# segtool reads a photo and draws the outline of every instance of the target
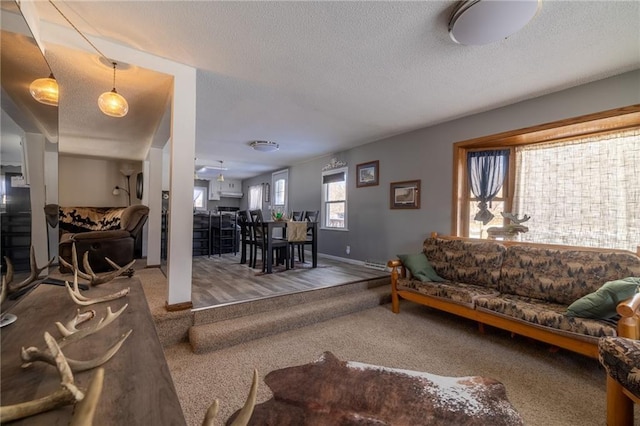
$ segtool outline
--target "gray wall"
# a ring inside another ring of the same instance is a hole
[[[423,241],[432,231],[449,235],[451,227],[453,143],[460,141],[635,104],[640,104],[640,71],[635,71],[522,102],[377,141],[343,152],[291,166],[289,174],[289,210],[321,210],[321,168],[334,157],[347,163],[349,172],[348,191],[348,231],[320,231],[319,252],[350,259],[387,261],[399,253],[419,252]],[[421,210],[389,210],[389,182],[421,179]],[[358,163],[380,160],[380,186],[359,188],[355,187],[355,168]],[[247,192],[248,185],[272,180],[270,173],[243,182],[243,191]],[[346,244],[351,246],[350,256],[345,253]]]

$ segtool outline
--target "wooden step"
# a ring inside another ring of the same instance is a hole
[[[330,297],[345,295],[351,293],[374,288],[381,286],[386,286],[390,291],[390,276],[385,276],[379,278],[357,281],[341,285],[325,287],[256,300],[248,302],[242,302],[219,306],[197,309],[193,311],[194,317],[194,321],[193,325],[199,325],[232,319],[248,315],[252,315],[269,311],[285,309],[306,303],[324,299]]]

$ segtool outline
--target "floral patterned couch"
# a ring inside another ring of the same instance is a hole
[[[463,239],[456,237],[439,237],[434,235],[424,241],[423,252],[435,272],[443,281],[422,281],[415,278],[401,260],[391,260],[392,308],[395,313],[399,313],[399,298],[405,299],[478,321],[481,328],[487,324],[595,358],[598,358],[598,342],[601,337],[618,335],[617,318],[603,319],[583,318],[567,315],[567,308],[575,301],[597,290],[609,281],[630,277],[640,277],[640,257],[627,251],[495,241]],[[635,318],[633,327],[640,329]]]

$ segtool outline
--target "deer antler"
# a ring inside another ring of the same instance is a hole
[[[43,270],[51,265],[55,259],[55,257],[51,258],[47,264],[42,267],[38,267],[35,255],[35,249],[33,245],[31,245],[30,250],[30,264],[31,270],[29,275],[26,279],[19,283],[14,286],[11,286],[11,282],[13,279],[13,266],[10,261],[6,256],[5,260],[7,263],[7,276],[11,279],[7,279],[7,290],[9,294],[14,293],[19,290],[34,282],[38,279],[39,275]]]
[[[246,426],[249,422],[254,410],[257,395],[258,379],[258,374],[257,369],[254,369],[252,383],[249,393],[244,405],[235,419],[230,426]],[[219,401],[216,399],[208,409],[202,424],[202,426],[213,426],[216,415],[217,416]]]
[[[86,306],[93,304],[117,299],[125,296],[130,292],[130,288],[123,289],[115,293],[91,299],[92,298],[88,298],[80,293],[77,280],[77,268],[74,272],[74,276],[73,289],[67,281],[65,281],[65,285],[69,294],[74,302],[79,305]]]
[[[135,259],[128,264],[123,267],[121,267],[113,262],[109,259],[105,258],[113,268],[117,270],[103,274],[99,276],[94,273],[89,263],[88,256],[88,252],[85,252],[83,256],[83,265],[85,270],[91,277],[90,281],[92,286],[102,284],[112,280],[117,277],[124,274],[128,274],[128,271],[135,262]]]
[[[125,304],[121,309],[113,313],[110,307],[107,308],[107,315],[91,326],[79,330],[71,331],[57,321],[56,326],[65,330],[62,334],[69,333],[55,343],[61,348],[67,346],[99,331],[111,323],[121,315],[128,306]],[[132,329],[126,333],[103,355],[94,359],[86,361],[79,361],[68,358],[66,359],[74,372],[84,371],[101,365],[108,361],[119,349],[132,331]],[[28,367],[32,362],[39,361],[43,361],[51,364],[53,360],[52,353],[46,349],[42,351],[35,347],[30,347],[21,349],[21,357],[23,361],[23,368]],[[73,323],[80,316],[96,312],[90,311],[83,314],[78,313],[70,323]],[[89,321],[86,318],[82,321]]]
[[[126,303],[122,308],[114,313],[112,312],[111,307],[107,307],[107,315],[99,320],[95,325],[78,330],[73,327],[73,330],[70,330],[59,322],[55,323],[59,331],[63,334],[63,338],[58,341],[59,345],[63,347],[75,341],[79,340],[97,332],[104,328],[118,318],[123,311],[129,306]],[[89,311],[84,314],[91,313],[95,316],[95,311]],[[70,323],[76,320],[74,318]],[[83,313],[78,315],[84,315]]]
[[[79,426],[92,425],[98,401],[100,397],[103,385],[104,377],[104,368],[98,368],[95,372],[93,378],[89,384],[84,398],[76,404],[73,417],[70,422],[69,426]]]
[[[61,385],[59,389],[47,396],[31,401],[8,406],[0,407],[0,423],[8,422],[37,414],[66,405],[75,403],[82,400],[85,396],[82,391],[75,386],[72,372],[63,354],[55,340],[48,332],[44,332],[44,338],[45,340],[61,378]]]
[[[104,274],[98,275],[94,273],[89,263],[88,256],[88,252],[83,253],[83,266],[86,272],[79,271],[77,260],[77,251],[74,242],[72,245],[72,264],[67,263],[64,259],[60,258],[60,263],[73,271],[78,271],[78,275],[82,278],[89,281],[91,286],[102,284],[112,280],[121,275],[126,275],[130,277],[133,275],[132,268],[131,268],[135,262],[135,259],[123,267],[121,267],[111,260],[105,257],[105,260],[116,270]]]
[[[96,314],[94,310],[90,310],[83,313],[80,312],[78,308],[75,317],[64,325],[57,321],[55,324],[59,331],[63,336],[63,337],[67,337],[74,333],[78,332],[77,326],[81,324],[94,318]]]
[[[117,342],[108,349],[106,353],[101,356],[90,360],[82,361],[67,358],[67,362],[73,372],[80,372],[90,370],[103,364],[110,360],[117,352],[127,338],[132,332],[130,329],[129,331],[123,334]],[[50,352],[42,351],[35,347],[21,348],[21,358],[23,362],[22,367],[24,368],[28,367],[32,362],[41,361],[54,365],[56,361]]]

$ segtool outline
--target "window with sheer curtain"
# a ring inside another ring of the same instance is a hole
[[[255,185],[249,187],[248,206],[249,210],[256,210],[262,208],[262,185]]]
[[[635,252],[640,242],[640,130],[596,136],[564,142],[525,145],[516,148],[516,173],[513,211],[532,216],[526,224],[530,231],[520,235],[520,240],[546,243],[626,249]]]

